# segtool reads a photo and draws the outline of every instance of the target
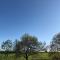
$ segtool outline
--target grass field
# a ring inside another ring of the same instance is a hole
[[[51,60],[50,57],[52,57],[48,55],[50,54],[46,52],[40,52],[40,53],[32,55],[29,56],[28,60]],[[26,60],[22,54],[20,57],[16,58],[15,54],[14,53],[12,54],[8,54],[8,56],[5,54],[0,54],[0,60]],[[53,59],[56,60],[58,59]],[[59,58],[58,60],[60,60]],[[57,52],[57,54],[58,54],[58,53]],[[59,52],[59,54],[60,54],[60,53]]]
[[[49,60],[49,58],[48,53],[37,53],[39,54],[30,55],[28,59],[31,60],[41,60],[39,59],[44,60]],[[8,54],[8,56],[5,54],[0,54],[0,60],[25,60],[24,56],[21,55],[21,56],[17,58],[16,59],[15,54]]]

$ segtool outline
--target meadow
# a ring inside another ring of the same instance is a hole
[[[39,52],[39,53],[28,56],[28,60],[60,60],[60,52]],[[14,52],[10,53],[7,54],[3,52],[2,54],[0,51],[0,60],[26,60],[24,56],[26,54],[19,54],[21,55],[16,57],[15,53]]]
[[[24,56],[22,54],[21,56],[16,58],[15,53],[9,53],[7,54],[3,53],[1,54],[0,55],[0,60],[25,60]],[[28,60],[49,60],[49,54],[46,52],[40,52],[40,53],[32,55],[31,54],[28,58]]]

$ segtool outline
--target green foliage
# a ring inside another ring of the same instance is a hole
[[[60,33],[56,33],[58,34],[54,35],[53,40],[52,42],[60,44]]]
[[[6,40],[6,41],[2,43],[1,48],[5,50],[6,51],[11,51],[12,47],[12,43],[11,40]]]
[[[60,44],[60,33],[58,33],[55,35],[54,36],[50,45],[51,51],[56,52],[60,50],[60,46],[59,48]]]
[[[50,59],[51,60],[60,60],[60,53],[58,52],[51,52],[49,53]]]
[[[30,34],[24,34],[21,38],[20,42],[19,40],[15,40],[14,44],[13,45],[13,51],[15,52],[14,56],[16,57],[13,57],[17,60],[21,58],[23,56],[25,59],[26,57],[26,60],[30,59],[28,57],[32,58],[31,55],[36,55],[34,54],[40,55],[38,54],[40,50],[41,50],[41,51],[45,49],[45,43],[46,45],[45,41],[44,43],[38,41],[37,37],[29,35]],[[9,52],[10,50],[11,52],[12,45],[12,41],[10,40],[6,40],[8,41],[3,42],[1,48],[2,46],[2,49],[6,51],[5,55],[6,57],[6,53],[8,58],[9,54],[8,56]],[[6,60],[7,60],[7,59],[6,58]]]
[[[32,36],[28,34],[24,34],[21,38],[21,40],[19,41],[16,40],[15,48],[16,54],[16,56],[19,56],[20,51],[22,54],[26,54],[24,55],[23,55],[26,59],[27,60],[28,60],[28,56],[33,55],[31,54],[36,54],[39,52],[40,48],[43,49],[45,44],[44,42],[44,44],[40,42],[38,42],[38,39],[34,36]],[[36,53],[36,52],[37,52],[37,53]]]
[[[38,44],[38,40],[35,36],[27,35],[29,34],[24,34],[21,38],[22,43],[23,41],[24,46],[30,47],[28,46],[33,45],[37,46]]]

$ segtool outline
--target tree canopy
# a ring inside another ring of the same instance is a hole
[[[55,34],[52,40],[50,47],[51,47],[51,51],[59,51],[60,49],[60,33],[56,33],[58,34]]]
[[[3,50],[4,49],[6,51],[11,51],[12,49],[12,41],[10,40],[5,40],[7,41],[3,42],[1,46]]]
[[[15,51],[16,49],[17,53],[21,52],[26,54],[25,55],[26,60],[28,60],[28,56],[32,54],[34,54],[34,52],[38,52],[42,49],[44,48],[45,44],[46,43],[42,44],[44,43],[38,41],[37,37],[29,35],[30,34],[25,34],[21,37],[20,41],[17,42],[16,40]]]

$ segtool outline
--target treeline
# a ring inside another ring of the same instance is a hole
[[[25,60],[28,60],[28,56],[39,53],[40,52],[47,52],[49,48],[49,52],[59,52],[60,50],[60,33],[56,33],[58,34],[54,35],[54,37],[53,37],[51,42],[49,46],[46,46],[46,42],[43,42],[43,44],[40,40],[39,42],[38,39],[36,36],[28,35],[30,34],[25,34],[19,39],[21,40],[16,39],[13,43],[12,40],[9,40],[3,41],[1,47],[2,51],[0,53],[4,53],[8,55],[8,53],[15,53],[16,57],[23,55],[25,55],[23,56],[27,59]],[[51,55],[51,54],[50,53],[50,55]]]
[[[44,41],[43,43],[40,41],[38,41],[37,37],[29,35],[30,34],[24,34],[19,41],[17,38],[13,43],[12,40],[7,40],[2,42],[1,47],[2,51],[16,51],[17,50],[22,51],[28,49],[26,48],[31,49],[37,51],[46,51],[47,50],[46,47],[46,43]]]
[[[20,39],[21,40],[17,39],[13,42],[11,41],[13,40],[9,40],[9,39],[5,41],[2,42],[1,47],[1,51],[12,51],[21,50],[22,49],[23,50],[28,48],[31,49],[32,48],[37,51],[47,51],[49,49],[50,52],[55,52],[60,51],[60,33],[58,33],[54,35],[49,45],[46,45],[46,44],[45,40],[43,43],[39,40],[38,42],[38,38],[36,36],[32,36],[28,34],[24,34]]]
[[[37,37],[29,35],[30,34],[25,34],[20,38],[22,39],[18,40],[16,39],[12,44],[12,41],[11,40],[7,40],[3,42],[2,41],[1,50],[2,48],[3,52],[1,52],[2,54],[4,51],[5,55],[9,56],[7,55],[10,53],[15,53],[16,58],[22,55],[24,56],[26,60],[28,60],[28,56],[36,54],[40,51],[46,51],[46,46],[45,48],[46,43],[44,42],[43,44],[40,40],[40,43],[37,38]]]

